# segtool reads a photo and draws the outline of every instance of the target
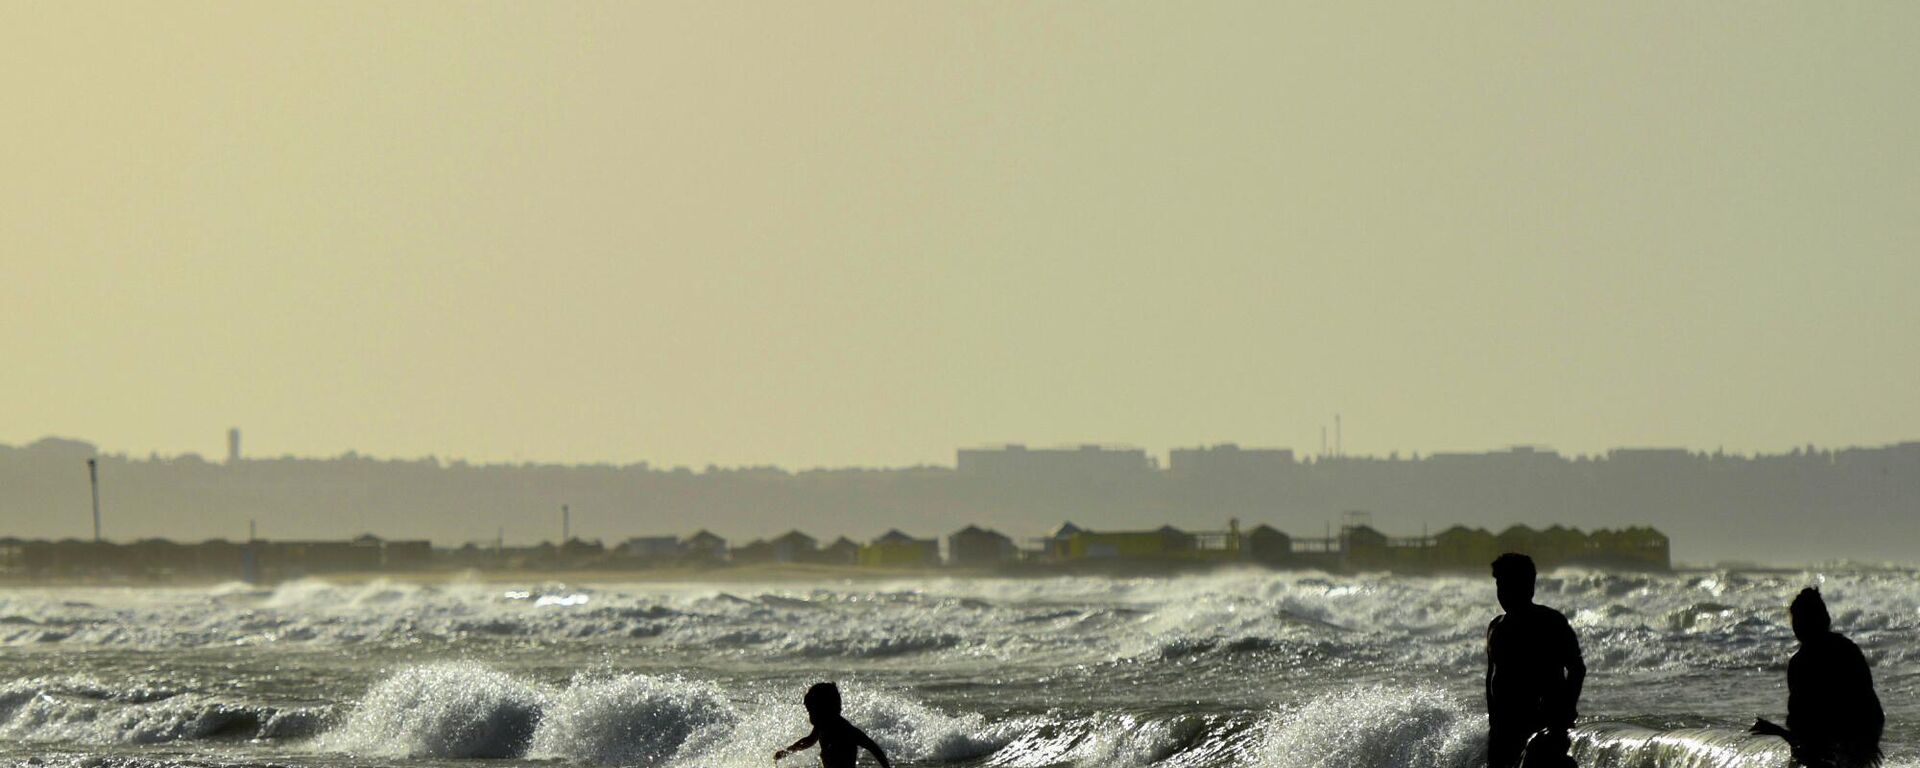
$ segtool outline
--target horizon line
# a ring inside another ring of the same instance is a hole
[[[1216,450],[1289,453],[1294,463],[1305,465],[1358,461],[1417,462],[1442,457],[1467,457],[1509,455],[1536,455],[1570,461],[1603,461],[1620,452],[1680,452],[1690,457],[1750,459],[1920,448],[1920,438],[1872,445],[1821,446],[1810,442],[1778,453],[1711,450],[1669,445],[1628,445],[1612,447],[1596,453],[1562,453],[1548,445],[1518,442],[1483,450],[1390,451],[1386,454],[1305,453],[1288,446],[1243,445],[1232,441],[1205,442],[1166,448],[1157,453],[1141,446],[1122,443],[1073,442],[1038,445],[1012,441],[958,446],[953,449],[954,463],[816,465],[804,467],[775,464],[707,464],[698,467],[687,464],[659,464],[646,459],[621,463],[613,460],[577,462],[531,460],[487,461],[427,454],[420,456],[378,456],[351,449],[332,455],[238,455],[240,462],[360,460],[387,463],[434,463],[439,466],[496,467],[609,467],[621,469],[643,468],[666,472],[758,471],[773,470],[794,473],[869,470],[956,469],[959,452],[1022,450],[1036,452],[1088,451],[1138,452],[1149,460],[1151,469],[1165,471],[1158,459],[1175,451]],[[32,442],[19,444],[0,442],[0,450],[30,450],[48,443],[84,446],[94,456],[135,462],[195,459],[211,464],[230,463],[193,451],[169,454],[152,451],[143,459],[127,451],[111,452],[88,440],[60,435],[46,435]]]

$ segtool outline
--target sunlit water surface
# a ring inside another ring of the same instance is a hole
[[[771,752],[807,731],[799,694],[814,680],[840,681],[851,717],[905,766],[1462,767],[1484,764],[1484,715],[1479,711],[1485,625],[1497,609],[1486,578],[1349,577],[1248,571],[1176,578],[932,579],[765,584],[290,584],[273,587],[11,589],[0,595],[0,763],[93,766],[597,765],[769,767]],[[1920,710],[1913,694],[1920,667],[1920,581],[1911,573],[1642,576],[1563,572],[1542,578],[1540,601],[1565,610],[1580,633],[1590,668],[1576,752],[1585,766],[1784,766],[1782,745],[1740,733],[1756,714],[1779,718],[1785,705],[1784,666],[1793,646],[1783,606],[1802,585],[1822,584],[1839,628],[1865,649],[1889,717],[1886,748],[1891,766],[1920,766]],[[818,765],[810,752],[789,766]]]

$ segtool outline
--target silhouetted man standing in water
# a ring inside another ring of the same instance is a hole
[[[1491,566],[1503,615],[1493,619],[1488,629],[1486,695],[1489,720],[1489,768],[1512,768],[1517,765],[1530,736],[1543,729],[1563,734],[1573,723],[1586,670],[1577,639],[1566,617],[1557,610],[1533,603],[1536,575],[1534,562],[1525,555],[1510,553],[1499,556]]]
[[[1790,605],[1791,627],[1800,645],[1788,664],[1789,701],[1786,728],[1765,719],[1757,719],[1750,730],[1753,734],[1780,736],[1789,742],[1796,762],[1809,768],[1862,768],[1881,764],[1880,742],[1885,718],[1872,683],[1871,673],[1863,653],[1850,639],[1830,629],[1831,617],[1817,588],[1802,589]]]

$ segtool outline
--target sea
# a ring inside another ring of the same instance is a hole
[[[1490,579],[1241,571],[1147,578],[1063,577],[1021,579],[916,577],[708,583],[301,581],[266,587],[246,585],[7,588],[0,600],[0,766],[626,766],[771,768],[773,752],[808,732],[801,694],[814,681],[838,682],[850,717],[904,767],[1461,768],[1484,765],[1486,724],[1482,706],[1485,625],[1498,611]],[[1580,636],[1589,670],[1573,752],[1580,766],[1787,766],[1784,743],[1743,733],[1756,716],[1784,716],[1786,661],[1794,649],[1785,606],[1802,586],[1821,586],[1839,629],[1864,648],[1889,719],[1884,744],[1889,766],[1920,767],[1920,581],[1909,571],[1628,574],[1560,571],[1541,576],[1538,600],[1566,612]],[[811,751],[781,763],[796,768],[818,765]]]

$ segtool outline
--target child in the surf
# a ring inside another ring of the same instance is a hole
[[[859,748],[864,748],[874,756],[882,768],[892,768],[889,760],[882,749],[870,738],[841,715],[841,697],[835,683],[824,682],[810,686],[803,699],[812,727],[811,733],[786,748],[775,752],[774,758],[776,762],[792,753],[804,750],[818,744],[823,768],[855,768]]]

